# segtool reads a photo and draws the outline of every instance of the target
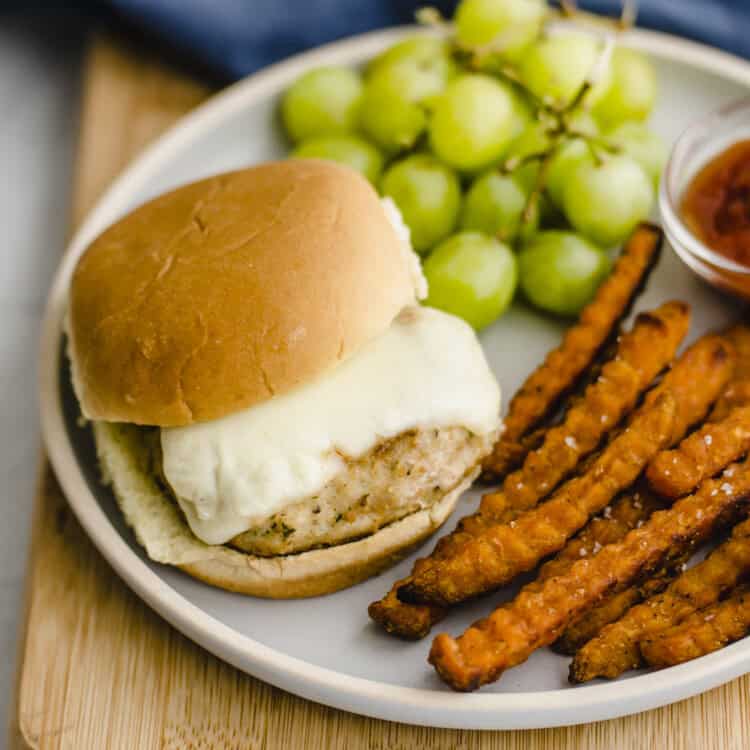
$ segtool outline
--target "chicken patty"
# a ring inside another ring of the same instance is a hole
[[[367,453],[357,458],[342,456],[347,467],[329,481],[319,492],[289,505],[231,540],[230,545],[255,555],[270,556],[301,552],[315,548],[339,544],[369,535],[386,525],[434,505],[463,480],[490,450],[497,435],[475,435],[464,427],[449,427],[411,430],[379,443]]]

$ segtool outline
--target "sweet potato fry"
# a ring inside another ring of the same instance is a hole
[[[616,330],[619,323],[627,314],[634,300],[645,283],[657,260],[662,242],[662,232],[657,226],[643,223],[637,228],[627,242],[611,274],[601,285],[593,301],[584,308],[577,323],[568,330],[560,346],[548,354],[544,362],[530,375],[511,401],[504,423],[504,431],[490,456],[485,461],[484,470],[486,478],[498,478],[522,463],[527,452],[521,439],[554,410],[562,397],[576,385]]]
[[[492,493],[484,498],[482,512],[496,521],[510,521],[519,511],[531,508],[552,491],[556,485],[573,471],[583,457],[595,450],[605,436],[634,408],[639,397],[652,381],[670,362],[687,331],[690,315],[686,304],[671,301],[652,312],[639,314],[630,332],[621,336],[614,356],[603,367],[599,376],[569,410],[561,424],[548,430],[540,447],[529,453],[520,469],[507,476],[499,493]],[[501,505],[508,509],[502,513]]]
[[[666,506],[665,502],[642,488],[638,488],[619,497],[612,505],[605,508],[603,514],[594,518],[551,559],[540,567],[537,580],[542,582],[552,577],[567,573],[574,563],[582,558],[595,555],[606,545],[621,541],[627,533],[645,522],[653,512]]]
[[[713,408],[710,417],[711,421],[719,421],[727,416],[733,408],[750,404],[750,327],[739,323],[721,335],[733,346],[735,353],[735,365],[731,381]]]
[[[448,606],[487,592],[510,582],[519,574],[535,567],[542,558],[561,549],[572,535],[585,525],[590,517],[601,510],[620,492],[632,484],[647,463],[671,437],[676,406],[671,393],[665,392],[626,429],[608,445],[586,473],[567,482],[547,501],[537,508],[527,511],[508,524],[491,525],[464,543],[459,550],[448,558],[427,560],[410,582],[398,589],[398,598],[411,603],[431,603]]]
[[[737,323],[728,329],[722,334],[733,346],[737,355],[737,360],[733,380],[741,381],[750,379],[750,327],[744,323]]]
[[[646,472],[647,481],[655,492],[665,497],[674,498],[687,494],[705,478],[713,475],[724,466],[745,454],[750,448],[750,406],[735,407],[722,421],[708,423],[681,442],[677,449],[660,453],[651,463]]]
[[[660,668],[671,666],[706,655],[746,636],[750,633],[750,586],[744,585],[734,590],[730,596],[718,603],[694,613],[675,626],[651,638],[644,639],[639,645],[643,659],[649,666]]]
[[[432,627],[444,618],[449,609],[432,605],[412,605],[401,602],[398,598],[397,592],[399,587],[409,582],[409,577],[396,582],[388,593],[381,599],[371,603],[368,608],[368,613],[371,619],[383,627],[389,634],[411,640],[418,640],[428,635]]]
[[[642,525],[655,510],[665,507],[665,502],[644,489],[637,489],[622,496],[605,510],[605,514],[594,518],[553,558],[541,566],[534,585],[540,585],[550,578],[567,573],[575,562],[584,557],[596,555],[605,545],[621,541],[629,531]],[[652,578],[607,597],[571,624],[554,644],[555,650],[571,655],[582,644],[598,633],[603,626],[617,619],[631,606],[663,589],[674,576],[673,571],[663,570]]]
[[[643,524],[655,509],[664,508],[664,501],[643,490],[635,490],[622,496],[611,506],[607,506],[603,515],[593,519],[558,552],[556,556],[541,566],[535,580],[525,587],[525,591],[539,590],[547,579],[568,573],[573,564],[582,558],[597,554],[605,545],[621,541],[629,531]],[[601,627],[619,616],[615,614],[618,606],[625,607],[626,602],[635,603],[634,595],[644,597],[640,592],[640,587],[631,587],[636,590],[627,589],[616,594],[580,617],[576,622],[581,624],[596,620],[601,623]],[[643,587],[648,587],[650,582],[644,582]],[[607,615],[612,618],[605,621]],[[576,623],[572,623],[571,628],[575,627]],[[560,648],[563,653],[568,652]]]
[[[598,677],[615,678],[629,669],[643,666],[638,644],[673,626],[697,610],[714,604],[723,593],[737,584],[740,579],[750,571],[750,519],[735,527],[729,539],[714,550],[703,562],[684,572],[660,594],[632,608],[619,620],[604,628],[598,636],[590,641],[578,651],[571,665],[570,676],[572,682],[582,682]],[[707,503],[713,503],[718,499],[735,497],[749,486],[750,459],[746,459],[741,465],[734,465],[725,471],[721,479],[704,481],[698,494],[687,498],[705,495],[704,487],[711,487]],[[678,509],[685,501],[679,500],[673,508]]]
[[[597,635],[607,625],[619,619],[633,606],[663,591],[676,576],[682,566],[690,556],[692,549],[676,561],[641,583],[626,588],[606,597],[600,602],[569,625],[553,645],[554,650],[562,654],[573,655],[586,643]]]
[[[734,349],[726,340],[717,335],[707,335],[700,338],[684,352],[658,385],[648,393],[644,403],[644,409],[664,391],[669,390],[677,401],[678,409],[674,425],[674,432],[670,445],[675,444],[684,437],[690,427],[701,422],[707,415],[711,407],[720,396],[732,375],[735,361]]]
[[[711,413],[710,417],[711,421],[719,421],[727,416],[733,408],[742,406],[746,406],[750,404],[750,379],[746,380],[732,380],[728,385],[723,394],[721,399],[715,406]]]
[[[581,558],[566,574],[549,579],[541,586],[522,590],[512,603],[500,607],[488,617],[476,623],[457,639],[441,633],[433,643],[429,659],[443,679],[456,690],[468,691],[497,680],[504,670],[525,661],[533,651],[554,641],[578,615],[618,586],[626,586],[650,571],[656,570],[690,546],[699,544],[710,536],[721,521],[744,510],[750,502],[750,459],[740,464],[734,464],[722,477],[705,481],[696,493],[679,500],[672,508],[655,512],[646,524],[629,532],[623,541],[605,546],[596,556]]]

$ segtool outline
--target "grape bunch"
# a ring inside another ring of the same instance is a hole
[[[656,99],[656,77],[651,62],[641,52],[614,44],[614,34],[547,25],[552,13],[545,0],[460,0],[451,26],[430,10],[421,15],[436,27],[436,31],[401,40],[369,62],[362,71],[339,67],[323,67],[304,74],[284,94],[280,108],[285,131],[294,145],[291,157],[332,159],[359,171],[399,207],[429,283],[429,304],[460,316],[480,330],[504,313],[519,287],[527,301],[542,310],[561,316],[575,316],[590,299],[610,268],[610,252],[650,213],[666,153],[665,144],[645,125]]]

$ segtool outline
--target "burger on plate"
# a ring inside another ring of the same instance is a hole
[[[324,162],[292,159],[216,176],[180,188],[142,205],[100,235],[81,257],[72,281],[67,326],[72,375],[83,416],[92,423],[101,470],[135,535],[154,561],[174,565],[209,584],[252,595],[280,598],[319,595],[357,583],[393,563],[445,521],[497,437],[500,393],[472,328],[456,317],[418,305],[427,287],[397,210],[351,170]]]

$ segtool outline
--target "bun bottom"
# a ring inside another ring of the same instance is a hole
[[[234,592],[261,597],[278,599],[311,597],[331,593],[358,583],[393,565],[446,521],[462,493],[471,485],[480,469],[474,468],[433,507],[410,515],[381,529],[376,533],[353,542],[286,556],[259,557],[224,546],[206,545],[194,536],[175,503],[166,497],[152,470],[150,453],[142,429],[129,425],[94,422],[93,429],[103,480],[110,486],[127,522],[153,561],[176,566],[195,578],[214,586]]]

